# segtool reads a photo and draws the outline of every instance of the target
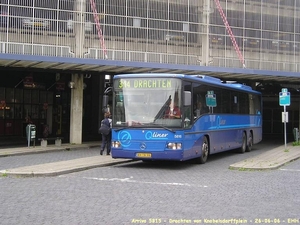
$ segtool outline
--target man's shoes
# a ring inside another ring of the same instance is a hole
[[[100,155],[103,155],[103,150],[101,150],[100,153]]]
[[[108,153],[105,155],[110,155],[110,153]]]

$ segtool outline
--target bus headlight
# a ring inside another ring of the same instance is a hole
[[[172,142],[167,144],[167,148],[173,150],[181,150],[182,149],[182,145],[183,144],[179,143]]]
[[[112,141],[111,143],[111,147],[116,148],[120,148],[121,147],[121,143],[118,141]]]

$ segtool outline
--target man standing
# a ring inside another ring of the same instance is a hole
[[[106,155],[110,155],[111,147],[111,131],[107,134],[103,134],[102,132],[102,142],[101,146],[100,155],[103,155],[104,149],[106,145],[107,153]],[[101,122],[101,127],[102,125],[103,124],[110,128],[112,127],[112,119],[109,117],[111,116],[110,112],[106,112],[104,115],[104,119]]]

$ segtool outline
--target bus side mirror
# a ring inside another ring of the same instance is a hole
[[[190,106],[191,104],[191,92],[189,91],[184,91],[184,100],[183,98],[184,102],[184,106]]]
[[[108,103],[109,99],[109,96],[107,95],[103,95],[102,106],[102,107],[104,113],[107,112]]]

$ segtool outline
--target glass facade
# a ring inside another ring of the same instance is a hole
[[[28,89],[0,87],[0,136],[8,136],[13,135],[26,137],[25,128],[28,123],[27,118],[30,117],[32,122],[37,126],[37,132],[38,134],[42,133],[44,125],[48,124],[47,123],[47,118],[48,114],[52,116],[53,98],[53,92],[46,91],[42,90],[32,90]],[[48,120],[48,122],[53,120],[52,119]],[[51,127],[52,130],[52,124]]]
[[[300,25],[300,1],[293,0],[219,0],[225,16],[223,19],[217,6],[217,0],[205,0],[201,1],[191,0],[95,0],[95,9],[91,4],[91,0],[50,0],[46,1],[34,0],[1,0],[0,53],[6,53],[102,59],[106,57],[110,60],[121,60],[143,62],[148,62],[242,68],[241,58],[245,59],[245,67],[252,69],[261,69],[299,72]],[[223,22],[225,17],[230,25],[226,27]],[[232,44],[237,43],[238,48]],[[94,18],[98,18],[98,24]],[[232,35],[228,34],[232,31]]]

